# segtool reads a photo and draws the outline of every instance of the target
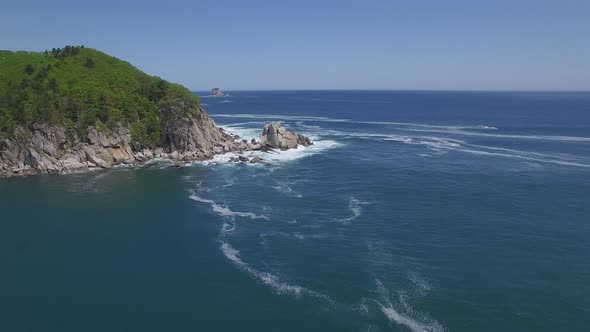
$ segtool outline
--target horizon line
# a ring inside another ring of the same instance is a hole
[[[324,89],[221,89],[222,92],[296,92],[302,92],[306,91],[310,92],[315,91],[359,91],[368,92],[372,91],[379,92],[503,92],[526,93],[590,93],[590,90],[500,90],[468,89],[462,90],[464,89],[336,89],[326,88]],[[188,89],[192,92],[209,92],[212,89],[202,90]]]

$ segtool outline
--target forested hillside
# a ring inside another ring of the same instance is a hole
[[[186,108],[189,112],[198,113],[199,98],[182,86],[170,83],[157,77],[147,75],[128,63],[99,51],[81,46],[65,46],[67,47],[38,52],[24,52],[0,51],[0,139],[12,136],[16,126],[31,127],[34,123],[59,124],[64,125],[68,137],[83,137],[88,126],[111,126],[121,123],[129,126],[133,140],[144,146],[156,146],[161,145],[163,128],[168,114],[162,114],[167,108],[166,103],[182,101],[190,106]]]

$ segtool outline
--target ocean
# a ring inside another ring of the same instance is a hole
[[[267,163],[262,165],[228,163],[231,154],[177,169],[162,161],[134,169],[116,169],[69,175],[43,175],[0,180],[0,331],[101,331],[587,331],[590,324],[590,92],[283,91],[231,92],[229,97],[202,97],[202,104],[220,126],[247,139],[258,136],[264,123],[276,120],[314,140],[314,146],[270,154],[258,153]]]

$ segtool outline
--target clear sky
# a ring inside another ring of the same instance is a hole
[[[493,1],[422,0],[342,1],[287,1],[227,0],[205,1],[124,1],[0,0],[0,49],[41,51],[70,44],[81,44],[98,49],[130,62],[146,72],[185,85],[194,90],[207,90],[215,86],[227,90],[286,89],[432,89],[455,90],[590,90],[590,1],[499,0]]]

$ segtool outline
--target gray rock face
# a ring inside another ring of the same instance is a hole
[[[132,165],[144,162],[154,158],[168,158],[180,162],[210,159],[216,154],[239,150],[239,144],[234,142],[234,138],[220,129],[202,108],[191,105],[180,100],[160,111],[169,112],[171,120],[166,124],[164,146],[151,151],[133,143],[129,128],[120,124],[112,128],[91,126],[86,129],[87,135],[81,139],[76,137],[73,142],[68,142],[64,126],[51,126],[44,124],[35,124],[31,129],[17,127],[12,137],[0,141],[0,177],[7,176],[54,172],[63,173],[84,171],[93,168],[110,168],[117,165],[127,164]]]
[[[300,134],[295,133],[286,129],[280,122],[272,122],[264,126],[263,131],[260,137],[260,145],[273,148],[286,149],[297,148],[299,145],[308,146],[313,144],[310,139]]]
[[[204,154],[229,152],[235,150],[234,138],[220,129],[204,110],[199,107],[199,111],[197,115],[192,115],[187,111],[190,106],[182,102],[180,102],[167,111],[176,115],[166,124],[165,131],[165,136],[164,149],[169,153],[173,151],[188,151],[193,152],[200,151]]]
[[[63,127],[59,126],[49,126],[45,124],[35,124],[33,127],[33,134],[31,142],[34,145],[40,148],[41,150],[50,155],[56,155],[58,151],[62,150],[66,141],[66,137],[65,132]]]
[[[35,124],[31,128],[17,127],[11,137],[0,141],[0,177],[41,173],[61,173],[80,172],[95,168],[109,168],[119,165],[134,165],[155,158],[173,159],[179,166],[190,161],[212,159],[214,155],[230,152],[261,151],[296,148],[300,145],[308,146],[313,144],[309,138],[285,129],[278,121],[265,125],[258,143],[254,138],[250,141],[240,140],[238,136],[232,135],[219,128],[203,109],[187,103],[180,100],[160,110],[168,115],[164,130],[164,139],[163,146],[152,150],[139,146],[138,142],[133,142],[129,128],[121,124],[108,129],[105,125],[88,127],[86,137],[68,138],[64,127],[44,124]],[[259,163],[264,161],[260,157],[248,158],[241,155],[231,160],[240,163]]]

